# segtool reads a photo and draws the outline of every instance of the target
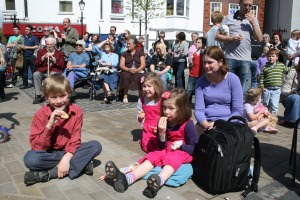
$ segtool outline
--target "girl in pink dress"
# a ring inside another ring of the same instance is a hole
[[[141,159],[140,158],[141,164],[127,174],[123,174],[112,161],[108,161],[105,165],[105,170],[107,177],[114,181],[113,185],[115,190],[122,193],[133,183],[137,180],[143,177],[152,169],[157,166],[161,166],[163,170],[158,174],[151,174],[147,180],[147,186],[143,193],[146,196],[150,198],[154,198],[159,190],[164,184],[167,179],[184,163],[191,163],[193,158],[192,157],[195,145],[199,139],[193,121],[191,120],[192,112],[188,100],[188,96],[183,88],[176,88],[171,91],[163,92],[160,109],[160,118],[157,127],[157,136],[156,140],[159,151],[150,152]]]
[[[142,137],[140,141],[141,146],[142,150],[148,153],[152,151],[155,151],[159,149],[157,145],[156,139],[157,125],[160,115],[160,108],[161,96],[164,89],[163,88],[162,81],[160,80],[160,76],[154,73],[148,73],[142,80],[142,85],[143,97],[139,99],[137,107],[138,109],[138,121],[143,123],[143,128]]]

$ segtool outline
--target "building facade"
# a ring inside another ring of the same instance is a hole
[[[34,34],[42,33],[44,26],[49,25],[55,28],[56,27],[61,30],[63,18],[70,18],[71,22],[81,35],[80,23],[81,15],[81,11],[79,7],[79,0],[18,0],[4,0],[0,2],[0,11],[3,15],[3,31],[6,38],[13,34],[11,26],[7,25],[12,23],[12,19],[15,14],[20,24],[33,24],[35,29]],[[135,8],[132,4],[134,0],[85,0],[85,5],[83,13],[83,18],[84,30],[93,33],[100,33],[104,38],[109,31],[110,26],[116,26],[118,35],[127,29],[134,35],[139,35],[141,25],[141,34],[145,35],[145,22],[139,23],[139,19],[130,16],[130,12]],[[149,40],[149,45],[157,39],[158,31],[166,31],[166,39],[171,41],[175,39],[175,32],[180,31],[184,31],[187,35],[187,39],[190,40],[190,34],[194,32],[203,33],[203,12],[204,0],[165,0],[159,11],[164,17],[150,19],[147,25],[147,33]],[[24,34],[24,29],[20,32]]]
[[[290,37],[291,30],[292,31],[296,29],[300,30],[300,25],[299,21],[300,17],[300,1],[298,0],[266,0],[265,18],[265,22],[264,26],[265,28],[265,32],[270,34],[270,35],[274,32],[280,32],[282,35],[283,40],[288,40]]]
[[[215,11],[219,11],[223,13],[223,16],[226,16],[230,14],[234,14],[238,9],[239,11],[239,4],[240,0],[204,0],[204,12],[203,17],[204,15],[203,24],[203,31],[205,36],[208,31],[213,25],[211,22],[211,13]],[[254,0],[253,2],[252,11],[251,11],[256,17],[258,19],[261,30],[264,30],[264,22],[265,2],[267,0]]]

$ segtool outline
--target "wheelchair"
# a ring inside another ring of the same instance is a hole
[[[89,98],[91,101],[95,99],[96,94],[95,89],[95,68],[92,64],[90,67],[90,75],[88,77],[82,78],[78,78],[74,84],[74,91],[76,91],[76,89],[81,87],[84,88],[88,88],[89,90]]]

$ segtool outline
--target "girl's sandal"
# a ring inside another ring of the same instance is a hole
[[[110,90],[109,89],[106,93],[106,97],[110,102],[112,94]]]
[[[127,104],[128,103],[128,99],[126,98],[124,98],[123,101],[124,104]]]
[[[104,101],[101,101],[102,104],[106,103],[104,104],[110,104],[110,100],[106,97],[102,100]]]

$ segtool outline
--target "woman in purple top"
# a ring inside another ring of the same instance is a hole
[[[206,51],[204,55],[203,64],[205,72],[205,75],[197,80],[196,86],[195,97],[196,95],[195,104],[195,116],[198,123],[197,129],[201,134],[205,130],[213,127],[214,123],[217,119],[221,119],[226,120],[232,116],[241,116],[243,109],[243,93],[241,83],[238,77],[234,74],[230,72],[226,64],[225,57],[223,51],[219,47],[215,46],[210,46]]]

